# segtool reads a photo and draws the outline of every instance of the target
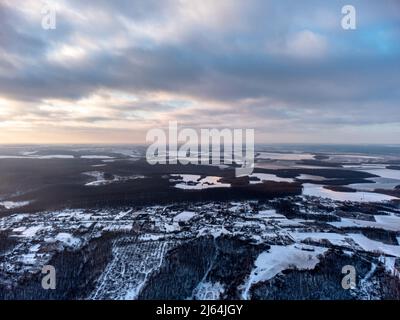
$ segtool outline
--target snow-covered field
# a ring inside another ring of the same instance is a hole
[[[251,289],[254,284],[268,280],[288,269],[311,270],[318,264],[332,245],[342,248],[350,253],[361,251],[375,255],[387,257],[386,264],[392,261],[389,257],[400,257],[400,246],[387,244],[367,238],[363,234],[325,231],[323,225],[313,224],[314,220],[290,219],[267,204],[261,205],[254,201],[239,201],[228,203],[209,203],[181,206],[181,211],[174,205],[170,207],[160,206],[146,207],[138,211],[130,210],[92,210],[76,209],[25,215],[18,214],[0,218],[0,231],[9,230],[11,237],[19,242],[5,254],[0,262],[0,274],[5,271],[10,279],[17,279],[27,272],[39,272],[41,266],[47,263],[55,253],[65,250],[79,250],[92,239],[100,237],[105,232],[111,231],[124,235],[114,241],[112,248],[112,258],[96,283],[96,289],[90,294],[89,299],[136,299],[146,283],[160,268],[170,248],[176,247],[177,243],[212,236],[215,240],[222,236],[234,237],[256,245],[267,243],[272,247],[260,253],[255,258],[252,269],[243,281],[239,288],[242,298],[251,298]],[[374,215],[375,221],[343,219],[339,222],[329,223],[339,228],[356,225],[380,228],[399,232],[400,219],[394,211],[385,216]],[[218,299],[226,295],[225,284],[218,282],[211,282],[206,279],[207,272],[204,277],[196,286],[190,298],[205,299]],[[301,197],[295,197],[292,201],[299,205],[310,206],[313,202],[307,202]],[[317,208],[325,205],[334,206],[331,200],[315,201]],[[139,228],[132,234],[134,223],[139,223],[147,229]]]
[[[342,218],[340,222],[330,222],[328,223],[338,228],[349,227],[360,227],[378,228],[393,231],[400,232],[400,217],[396,216],[376,215],[374,217],[375,221],[360,220],[356,219]]]
[[[218,282],[214,283],[203,281],[199,283],[199,284],[195,289],[193,293],[193,297],[197,300],[218,300],[221,298],[221,294],[225,293],[225,289],[222,284]]]
[[[364,250],[373,253],[378,253],[390,255],[400,257],[400,245],[389,245],[378,241],[372,240],[361,234],[356,233],[342,234],[327,232],[314,232],[316,233],[306,232],[303,233],[299,232],[290,233],[296,241],[300,241],[311,240],[317,242],[323,240],[327,240],[333,245],[352,248],[352,240]]]
[[[254,173],[250,175],[249,174],[249,178],[257,178],[260,180],[258,181],[250,181],[250,184],[256,184],[261,183],[264,181],[284,182],[294,182],[294,179],[290,178],[284,178],[278,177],[278,176],[273,174],[259,173]]]
[[[110,156],[104,155],[81,155],[80,158],[85,159],[113,159],[115,158]]]
[[[187,211],[183,211],[174,217],[173,220],[176,222],[187,222],[192,219],[192,218],[196,216],[196,214],[195,212]]]
[[[260,211],[255,215],[252,216],[258,218],[275,219],[286,219],[286,217],[284,215],[280,214],[277,213],[275,209],[271,209],[267,210],[262,210]]]
[[[259,255],[255,262],[255,266],[243,288],[242,298],[246,300],[250,298],[249,291],[252,285],[258,282],[269,280],[282,271],[288,269],[295,267],[299,269],[313,269],[318,262],[319,262],[318,255],[323,254],[327,249],[319,247],[308,246],[307,250],[303,250],[300,245],[293,244],[288,246],[272,246],[269,250],[264,252]]]
[[[379,177],[391,179],[395,179],[400,181],[400,170],[395,170],[383,168],[380,168],[376,169],[372,169],[362,170],[362,171],[379,176]]]
[[[331,154],[328,159],[334,162],[346,162],[351,163],[355,162],[372,161],[377,161],[382,160],[385,158],[382,156],[369,155],[361,154],[344,154],[334,153],[336,154]]]
[[[346,166],[346,168],[354,170],[366,172],[372,174],[379,176],[374,178],[367,178],[371,181],[374,181],[374,183],[366,183],[352,184],[348,186],[350,187],[359,190],[389,189],[393,189],[400,184],[400,170],[387,169],[385,164],[364,164],[360,165],[352,165]]]
[[[83,174],[91,177],[95,179],[96,180],[88,182],[84,185],[87,186],[100,186],[118,182],[130,180],[141,179],[145,178],[146,177],[141,175],[121,176],[113,175],[111,179],[105,179],[104,172],[96,171],[91,171],[89,172],[84,172]]]
[[[362,191],[354,192],[339,192],[326,189],[323,186],[307,183],[303,185],[303,195],[308,196],[327,198],[338,201],[368,202],[378,202],[394,200],[399,199],[392,196],[371,192],[360,192]]]
[[[2,206],[6,209],[13,209],[22,207],[27,205],[31,202],[29,201],[21,201],[17,202],[13,201],[1,201],[0,204],[0,206]]]
[[[314,159],[314,155],[309,153],[284,153],[264,152],[258,152],[258,154],[255,159],[260,159],[281,160],[294,160],[292,161],[299,160],[305,160]]]
[[[330,242],[332,245],[341,246],[348,246],[349,244],[347,238],[346,240],[346,235],[342,234],[335,233],[329,232],[300,232],[294,231],[296,232],[290,232],[290,234],[296,242],[297,241],[302,242],[306,240],[310,240],[314,241],[319,242],[322,240],[326,240]]]
[[[400,247],[398,244],[397,246],[393,245],[384,244],[381,242],[369,239],[363,235],[361,234],[349,234],[350,237],[361,247],[365,250],[370,252],[377,253],[385,254],[397,257],[400,257]]]
[[[153,271],[157,270],[161,265],[165,256],[169,243],[168,242],[152,241],[135,242],[133,238],[129,243],[125,238],[123,242],[115,241],[113,248],[113,260],[107,265],[106,269],[98,281],[96,287],[89,297],[89,299],[97,300],[102,299],[127,300],[137,299],[138,295]]]
[[[0,159],[72,159],[75,157],[72,155],[37,155],[31,154],[33,155],[20,155],[22,156],[14,155],[0,155]]]
[[[396,179],[386,178],[378,177],[380,178],[371,178],[367,179],[375,182],[371,183],[368,183],[350,184],[349,187],[358,190],[372,191],[376,189],[384,189],[391,190],[395,188],[396,186],[400,185],[400,180]]]

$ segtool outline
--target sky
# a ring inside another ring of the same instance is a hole
[[[254,129],[257,143],[372,143],[389,144],[400,143],[400,2],[396,0],[308,0],[300,1],[278,0],[99,0],[95,1],[63,0],[46,1],[56,12],[56,28],[45,30],[41,23],[46,16],[46,2],[38,0],[0,0],[0,144],[13,143],[143,143],[149,129],[166,127],[169,121],[178,121],[180,128],[247,128]],[[352,5],[356,11],[356,30],[346,30],[341,27],[343,5]]]

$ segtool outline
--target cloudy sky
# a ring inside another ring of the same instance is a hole
[[[136,143],[144,141],[147,130],[166,126],[169,120],[176,120],[181,126],[196,128],[255,128],[257,142],[354,143],[400,143],[400,2],[396,0],[297,1],[281,0],[148,0],[95,1],[61,0],[49,1],[56,9],[56,30],[46,30],[42,28],[44,2],[37,0],[0,0],[0,143]],[[342,5],[351,4],[356,8],[357,30],[345,30],[341,27]]]

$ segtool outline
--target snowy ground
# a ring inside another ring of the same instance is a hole
[[[0,206],[2,206],[6,209],[13,209],[22,207],[27,205],[31,202],[27,201],[21,201],[17,202],[13,201],[1,201],[0,204]]]
[[[122,236],[112,241],[112,258],[105,270],[97,281],[95,290],[90,294],[89,299],[135,299],[141,291],[146,282],[161,266],[169,250],[183,242],[202,237],[233,237],[255,245],[269,244],[271,248],[260,253],[254,262],[252,269],[240,287],[242,298],[251,298],[251,289],[254,284],[271,279],[284,270],[296,268],[300,270],[313,269],[333,245],[347,252],[369,254],[371,262],[378,265],[377,257],[383,257],[393,273],[393,259],[400,256],[400,246],[373,240],[360,233],[346,232],[344,228],[349,226],[379,228],[393,232],[400,238],[400,218],[397,214],[397,209],[387,206],[387,215],[375,215],[373,221],[343,218],[337,222],[330,222],[325,225],[312,218],[315,213],[333,215],[340,202],[320,198],[306,199],[302,197],[290,197],[286,199],[297,205],[303,214],[308,212],[309,219],[289,219],[282,213],[278,213],[273,207],[274,200],[261,204],[257,201],[214,202],[180,205],[145,207],[137,211],[132,208],[99,210],[80,209],[45,212],[34,214],[16,214],[0,218],[0,232],[6,231],[16,243],[0,256],[0,283],[5,281],[10,284],[30,273],[40,272],[42,266],[48,263],[56,253],[65,250],[80,250],[91,241],[110,231]],[[225,284],[202,279],[193,291],[192,297],[204,299],[217,299],[225,294]],[[328,225],[337,227],[340,231],[333,232]]]
[[[290,178],[282,178],[277,176],[273,174],[258,173],[254,173],[249,176],[251,178],[256,178],[260,180],[258,181],[250,181],[250,184],[254,184],[261,183],[264,181],[284,182],[294,182],[294,179]]]
[[[258,154],[255,159],[260,159],[281,160],[301,160],[314,159],[314,155],[309,153],[284,153],[264,152],[258,152]]]
[[[95,179],[96,180],[88,182],[84,185],[87,186],[100,186],[118,182],[121,182],[129,180],[142,179],[146,177],[141,175],[121,176],[113,175],[111,179],[105,179],[104,172],[96,171],[91,171],[89,172],[84,172],[83,174],[91,177]]]
[[[391,196],[386,195],[372,192],[340,192],[334,191],[327,189],[322,186],[309,183],[305,183],[303,186],[303,195],[308,196],[320,197],[327,198],[338,201],[368,202],[377,202],[395,200],[399,198]]]
[[[308,246],[306,251],[301,245],[294,244],[287,246],[272,246],[269,250],[264,252],[259,255],[255,262],[255,267],[251,273],[244,287],[242,298],[246,300],[250,298],[249,291],[252,285],[258,282],[269,280],[282,271],[288,269],[295,267],[301,270],[304,269],[313,269],[318,262],[319,262],[318,255],[323,254],[327,249],[318,247]]]

